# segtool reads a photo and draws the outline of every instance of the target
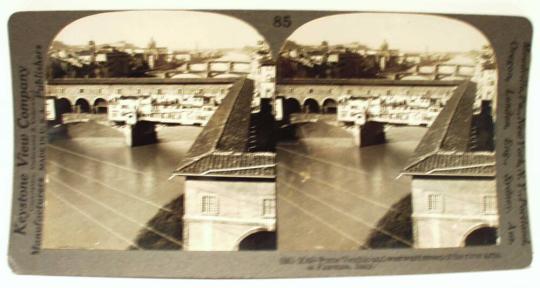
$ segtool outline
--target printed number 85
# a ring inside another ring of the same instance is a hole
[[[290,27],[292,23],[291,19],[289,15],[284,15],[286,16],[276,16],[274,17],[273,26],[276,27],[282,27],[286,28]]]

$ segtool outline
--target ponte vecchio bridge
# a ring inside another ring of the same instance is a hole
[[[217,78],[238,77],[245,76],[251,73],[253,63],[248,61],[213,60],[205,62],[187,62],[175,69],[154,72],[149,74],[163,78],[163,77],[170,78],[192,78],[196,77],[201,78]]]
[[[474,75],[476,67],[477,66],[465,64],[459,64],[439,63],[441,64],[427,65],[416,65],[406,71],[394,74],[394,78],[397,80],[406,79],[414,79],[437,80],[462,80],[470,78]]]

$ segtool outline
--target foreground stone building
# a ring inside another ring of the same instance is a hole
[[[275,153],[268,148],[273,145],[265,145],[268,138],[262,140],[257,135],[268,134],[264,127],[259,126],[272,121],[261,121],[269,111],[265,108],[258,113],[251,113],[251,105],[253,94],[253,81],[248,79],[240,79],[231,87],[230,91],[190,149],[187,156],[174,172],[172,176],[183,176],[185,180],[184,196],[185,206],[183,238],[184,250],[201,251],[221,251],[271,249],[276,249],[275,164]]]
[[[464,81],[457,89],[419,144],[410,163],[404,170],[403,174],[412,176],[413,237],[416,248],[431,248],[460,247],[472,245],[489,245],[498,243],[497,229],[499,225],[499,216],[497,207],[495,154],[493,144],[493,124],[489,100],[485,102],[479,115],[473,113],[476,90],[475,82]]]

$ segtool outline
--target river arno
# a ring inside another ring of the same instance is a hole
[[[410,202],[406,202],[410,193],[410,178],[399,176],[427,128],[421,127],[390,127],[386,132],[387,143],[360,148],[354,145],[351,138],[340,129],[323,124],[313,124],[313,127],[305,126],[300,129],[303,140],[289,143],[281,143],[278,147],[278,180],[277,184],[278,206],[278,249],[283,250],[353,250],[384,246],[384,242],[368,245],[373,232],[383,233],[391,242],[399,244],[390,247],[411,247],[413,241],[391,231],[384,231],[389,227],[381,227],[379,222],[384,218],[405,219],[410,216]],[[394,221],[390,226],[409,224],[404,221]],[[412,227],[391,227],[395,230],[406,230]],[[395,211],[396,205],[400,211]]]
[[[148,227],[147,222],[159,212],[164,213],[163,206],[182,194],[184,181],[179,177],[168,179],[202,128],[196,127],[163,127],[158,132],[159,143],[133,148],[126,147],[121,134],[113,129],[89,123],[73,125],[69,127],[70,137],[53,141],[48,145],[46,195],[43,248],[126,249],[133,246],[136,237],[142,231],[155,228]],[[392,127],[387,132],[388,143],[359,149],[346,134],[324,125],[315,125],[302,130],[304,139],[300,141],[281,142],[278,147],[278,250],[342,250],[357,249],[363,245],[379,220],[388,212],[391,206],[410,193],[410,180],[406,177],[396,178],[427,128],[409,127]]]
[[[125,145],[121,134],[113,129],[93,124],[77,124],[68,128],[72,138],[57,140],[49,143],[47,154],[47,169],[46,200],[43,247],[52,248],[125,249],[132,245],[138,233],[147,227],[147,222],[164,206],[183,192],[183,182],[181,177],[168,179],[200,131],[201,127],[164,127],[158,131],[160,141],[156,144],[130,148]]]

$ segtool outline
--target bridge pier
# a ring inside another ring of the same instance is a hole
[[[132,125],[126,125],[122,130],[125,138],[125,142],[127,146],[131,147],[149,144],[155,143],[157,140],[157,133],[155,129],[155,123],[151,122],[143,121],[139,121]]]
[[[364,147],[374,145],[382,144],[386,143],[385,133],[384,128],[384,124],[379,122],[368,121],[361,125],[356,125],[350,130],[353,135],[355,145],[360,147]]]

